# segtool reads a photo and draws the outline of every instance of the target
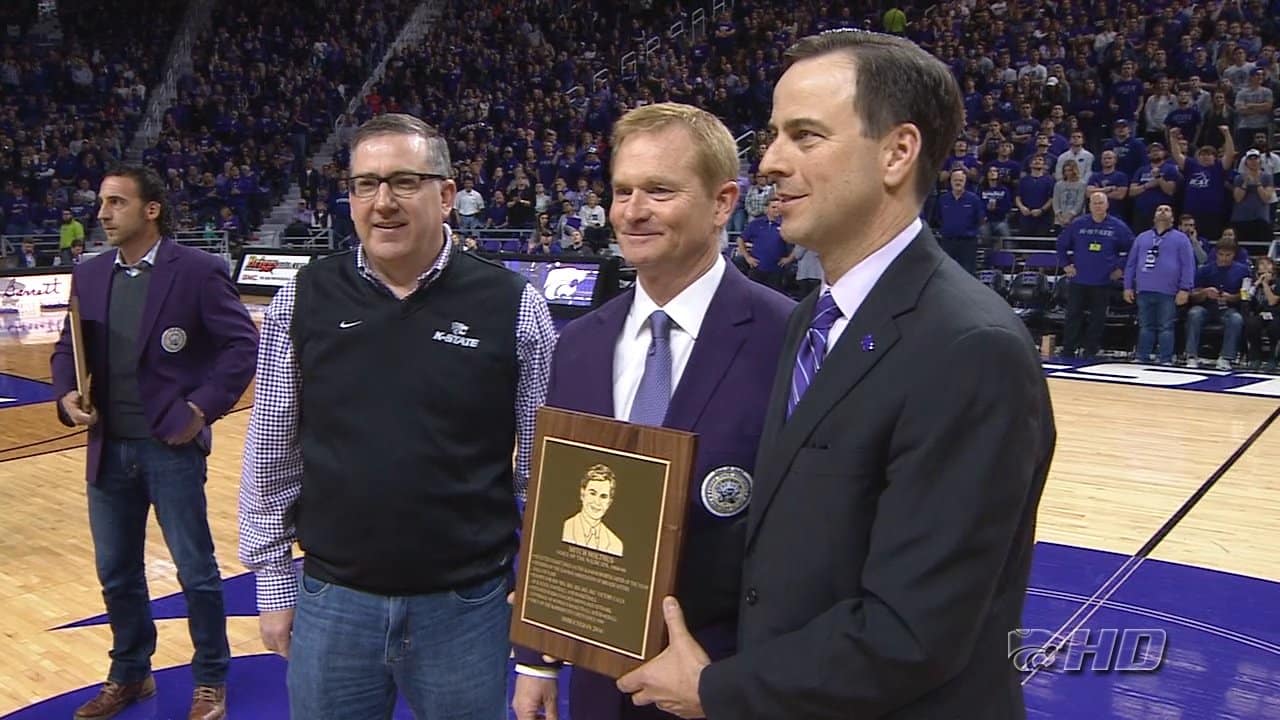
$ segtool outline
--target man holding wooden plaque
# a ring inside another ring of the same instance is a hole
[[[172,236],[172,209],[167,206],[164,181],[153,169],[123,164],[108,171],[100,184],[98,216],[111,249],[74,267],[70,313],[50,361],[59,421],[87,428],[86,493],[95,564],[111,628],[111,660],[104,685],[73,714],[78,719],[108,718],[157,692],[152,666],[158,631],[151,615],[144,563],[146,522],[153,507],[174,561],[186,604],[193,653],[191,671],[195,684],[189,716],[193,720],[221,720],[226,714],[230,655],[221,578],[206,510],[206,459],[213,441],[210,427],[239,401],[255,372],[257,331],[220,257],[176,243]]]
[[[736,655],[708,663],[696,640],[673,624],[668,649],[617,683],[638,704],[653,704],[678,717],[717,720],[829,720],[850,718],[1024,720],[1021,676],[1008,654],[1011,634],[1019,627],[1033,552],[1036,511],[1057,440],[1050,398],[1033,340],[1010,307],[945,254],[918,215],[963,120],[962,94],[948,67],[902,37],[838,29],[804,39],[788,50],[774,96],[770,129],[776,131],[759,169],[776,183],[786,239],[820,254],[824,285],[799,305],[789,326],[762,433],[755,493],[748,516]]]
[[[738,201],[738,160],[732,135],[713,115],[689,106],[667,103],[633,109],[614,126],[611,221],[624,256],[637,270],[636,288],[565,327],[556,348],[547,406],[598,416],[595,438],[616,437],[612,451],[598,446],[575,460],[574,432],[556,432],[569,414],[548,410],[542,419],[556,428],[540,434],[535,471],[542,487],[531,489],[526,515],[526,547],[531,521],[542,518],[554,479],[563,514],[546,513],[558,523],[533,537],[535,555],[545,535],[554,535],[554,553],[594,564],[602,574],[622,563],[633,564],[655,551],[648,532],[628,532],[629,521],[649,529],[655,508],[666,505],[645,497],[646,488],[679,486],[680,449],[697,447],[691,465],[686,464],[688,500],[677,498],[684,523],[682,549],[674,567],[683,621],[713,659],[734,652],[744,525],[769,383],[775,371],[780,340],[793,303],[783,295],[748,280],[719,255],[719,237]],[[611,451],[618,460],[605,463],[615,477],[604,522],[622,543],[622,558],[562,541],[565,520],[582,508],[589,521],[592,512],[577,492],[589,466],[574,468],[591,458],[609,457]],[[615,679],[578,667],[572,672],[570,707],[573,716],[602,720],[662,717],[654,708],[637,708],[615,688]],[[546,665],[542,648],[517,648],[518,674],[512,706],[519,720],[557,717],[555,667]],[[513,617],[517,636],[524,617],[538,608],[522,573]],[[662,629],[657,597],[646,619]],[[624,447],[649,448],[631,454]]]

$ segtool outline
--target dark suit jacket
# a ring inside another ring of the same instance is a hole
[[[223,258],[164,239],[157,252],[138,335],[139,358],[137,376],[143,409],[155,437],[163,439],[179,433],[193,419],[187,400],[195,404],[205,415],[206,427],[196,440],[207,452],[210,446],[210,425],[233,407],[254,376],[258,333],[234,286]],[[74,266],[71,291],[79,298],[91,385],[90,400],[99,411],[99,422],[88,429],[87,482],[96,483],[104,436],[105,409],[110,397],[107,344],[108,304],[117,252],[105,252]],[[69,324],[65,324],[51,359],[53,388],[57,400],[77,387]],[[177,327],[185,333],[185,345],[172,353],[162,343],[165,332]],[[59,419],[66,425],[72,424],[56,401]]]
[[[689,625],[716,657],[732,651],[746,513],[722,519],[707,511],[700,497],[702,481],[709,471],[727,465],[753,471],[769,389],[778,361],[778,347],[794,302],[779,293],[751,281],[729,264],[710,304],[689,359],[670,403],[664,426],[700,434],[691,482],[687,531],[676,588]],[[613,359],[616,343],[632,303],[635,291],[629,291],[566,326],[557,343],[547,400],[548,406],[613,417]],[[617,716],[622,703],[630,704],[616,689],[613,681],[575,668],[572,707],[576,717],[604,720]],[[537,654],[518,652],[520,662],[540,664]]]
[[[855,718],[1002,719],[1026,716],[1018,677],[1008,655],[1007,634],[1019,625],[1031,559],[1036,511],[1056,439],[1047,385],[1030,335],[1004,302],[946,257],[926,228],[889,267],[844,331],[789,421],[784,418],[794,356],[812,315],[816,294],[799,305],[790,323],[769,405],[757,467],[757,490],[749,511],[739,624],[739,655],[707,666],[700,678],[700,696],[709,720]]]
[[[34,262],[30,262],[27,256],[19,247],[16,253],[16,267],[22,269],[29,269],[39,267],[45,267],[50,265],[50,261],[44,252],[38,249],[34,250]]]

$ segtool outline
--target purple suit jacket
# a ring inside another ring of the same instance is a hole
[[[208,426],[232,408],[252,380],[256,367],[257,331],[232,282],[222,257],[185,247],[165,237],[157,252],[138,334],[139,359],[137,377],[144,413],[156,438],[163,439],[179,433],[193,419],[188,400],[202,410],[207,424],[196,440],[207,453],[212,438]],[[80,300],[87,368],[91,378],[90,399],[99,412],[99,422],[88,429],[87,482],[96,483],[105,430],[105,408],[110,396],[107,343],[108,305],[117,252],[105,252],[74,267],[72,293]],[[53,387],[57,400],[76,388],[74,359],[67,322],[51,358]],[[56,401],[59,420],[68,426],[72,424]],[[185,343],[176,342],[185,335]]]
[[[725,518],[711,514],[701,499],[702,481],[711,470],[731,465],[753,473],[769,392],[788,318],[795,305],[790,298],[748,279],[730,263],[709,306],[686,367],[671,400],[664,426],[699,433],[698,447],[691,482],[686,536],[676,588],[689,625],[713,659],[733,653],[747,511]],[[616,342],[632,304],[633,290],[566,326],[557,342],[547,400],[548,406],[613,417],[613,360]],[[613,680],[577,669],[573,671],[571,705],[574,716],[605,720],[620,717],[624,706],[632,705],[615,689]],[[538,654],[517,648],[517,661],[534,665],[542,664]],[[634,708],[626,709],[628,718],[637,714]]]

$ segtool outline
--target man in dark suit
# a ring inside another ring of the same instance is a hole
[[[22,242],[20,252],[16,254],[16,267],[20,269],[32,269],[49,265],[45,253],[38,249],[30,238],[25,238]]]
[[[1032,339],[1008,307],[944,254],[917,216],[963,119],[961,95],[947,68],[904,39],[842,30],[804,39],[787,52],[787,68],[775,89],[771,127],[778,131],[759,168],[776,182],[786,239],[819,252],[826,277],[822,289],[799,305],[789,325],[764,427],[747,530],[736,656],[713,662],[687,632],[674,599],[665,605],[671,642],[660,656],[619,680],[619,688],[676,715],[721,720],[856,718],[1003,720],[1026,716],[1018,673],[1008,655],[1008,636],[1019,624],[1032,554],[1036,511],[1056,439],[1047,388]]]
[[[692,630],[713,657],[728,657],[734,647],[746,509],[753,495],[754,458],[760,439],[769,385],[778,364],[777,348],[794,303],[782,294],[752,282],[719,255],[719,237],[737,204],[737,157],[731,133],[711,114],[685,105],[668,103],[639,107],[614,125],[611,218],[623,254],[637,269],[636,287],[567,326],[557,344],[547,402],[555,407],[699,433],[686,538],[678,583]],[[633,707],[608,678],[575,668],[571,682],[571,716],[601,720],[664,717],[654,709]],[[531,720],[541,710],[556,718],[555,673],[534,667],[539,655],[521,651],[513,706],[518,720]]]
[[[176,565],[189,612],[189,624],[195,651],[191,667],[196,685],[190,719],[215,720],[225,717],[229,655],[221,581],[206,513],[206,459],[211,443],[210,425],[233,407],[252,379],[256,364],[257,332],[232,283],[223,258],[179,245],[169,237],[171,210],[166,206],[164,182],[153,170],[125,165],[108,173],[101,184],[99,217],[114,252],[105,252],[74,267],[72,288],[82,310],[86,364],[92,383],[91,404],[78,392],[69,323],[64,328],[50,362],[59,417],[63,424],[88,426],[86,471],[89,515],[97,569],[113,634],[110,671],[100,693],[76,711],[75,718],[106,718],[157,691],[150,665],[156,644],[144,569],[145,524],[152,504]]]

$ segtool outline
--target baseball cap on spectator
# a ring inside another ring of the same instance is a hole
[[[1257,157],[1261,157],[1261,152],[1255,148],[1250,148],[1244,155],[1245,158]]]

